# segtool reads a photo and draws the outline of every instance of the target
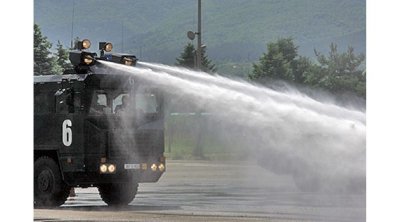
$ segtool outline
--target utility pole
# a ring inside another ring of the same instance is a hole
[[[197,32],[188,31],[187,33],[187,37],[191,40],[195,40],[194,39],[197,34],[197,49],[195,50],[194,59],[194,68],[200,70],[201,70],[202,62],[202,55],[201,57],[202,52],[201,33],[201,0],[198,0],[198,28]]]
[[[202,66],[202,47],[206,46],[202,46],[201,39],[201,0],[198,0],[198,28],[197,32],[188,31],[187,36],[190,40],[194,40],[196,34],[197,36],[197,49],[195,54],[194,67],[195,69],[200,70],[201,70]],[[203,145],[204,139],[203,132],[205,129],[205,124],[201,114],[202,112],[201,110],[197,110],[196,114],[197,118],[198,126],[198,132],[193,153],[194,156],[198,158],[204,158],[203,153]]]
[[[201,70],[202,62],[202,58],[201,53],[202,55],[201,38],[201,0],[198,0],[198,27],[197,36],[198,34],[197,43],[197,49],[196,64],[196,68],[199,70]]]
[[[204,158],[203,153],[203,145],[204,139],[203,132],[205,127],[204,126],[204,120],[201,115],[202,111],[198,109],[197,115],[198,113],[198,128],[199,126],[195,147],[193,151],[194,156],[195,156],[202,159]],[[202,54],[201,33],[201,0],[198,0],[198,20],[197,43],[197,49],[196,54],[197,52],[196,61],[196,68],[200,71],[202,67],[202,58],[201,54]]]

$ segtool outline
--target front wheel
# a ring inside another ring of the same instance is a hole
[[[69,194],[70,188],[66,185],[62,179],[61,173],[59,168],[56,162],[52,158],[44,156],[37,159],[34,164],[34,202],[35,206],[42,207],[53,207],[62,205],[67,199]]]
[[[138,187],[138,183],[117,183],[113,184],[102,184],[98,186],[98,188],[100,195],[102,199],[107,205],[112,206],[121,206],[128,205],[134,198],[137,192]]]

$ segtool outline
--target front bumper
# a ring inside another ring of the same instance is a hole
[[[68,172],[64,173],[64,180],[68,185],[73,186],[82,186],[84,187],[98,184],[111,183],[125,183],[135,181],[139,183],[152,182],[157,182],[166,169],[165,164],[165,159],[159,158],[163,161],[157,160],[142,162],[133,161],[120,158],[122,159],[112,159],[101,162],[100,158],[96,163],[89,164],[86,168],[86,172]],[[101,173],[100,168],[102,164],[115,164],[115,172],[111,173]],[[157,170],[152,169],[153,163],[157,166]],[[162,169],[161,171],[159,165],[163,165]]]

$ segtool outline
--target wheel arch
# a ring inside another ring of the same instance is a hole
[[[68,197],[70,191],[70,187],[64,182],[60,167],[58,162],[49,155],[44,155],[49,153],[47,152],[42,155],[38,154],[34,164],[34,207],[55,207],[60,206],[65,203]]]
[[[58,151],[56,150],[35,150],[34,153],[34,162],[41,157],[46,156],[53,159],[57,164],[61,174],[63,180],[65,180],[63,171],[61,163],[59,161],[58,155]]]

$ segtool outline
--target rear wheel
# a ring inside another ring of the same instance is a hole
[[[128,205],[134,198],[137,192],[138,187],[138,183],[117,183],[113,184],[102,184],[98,186],[98,189],[102,200],[110,206],[121,206]]]
[[[51,158],[47,156],[44,156],[37,159],[34,164],[34,200],[35,206],[50,207],[60,206],[66,201],[69,194],[70,188],[66,185],[62,179],[61,175],[60,170],[56,162]]]

